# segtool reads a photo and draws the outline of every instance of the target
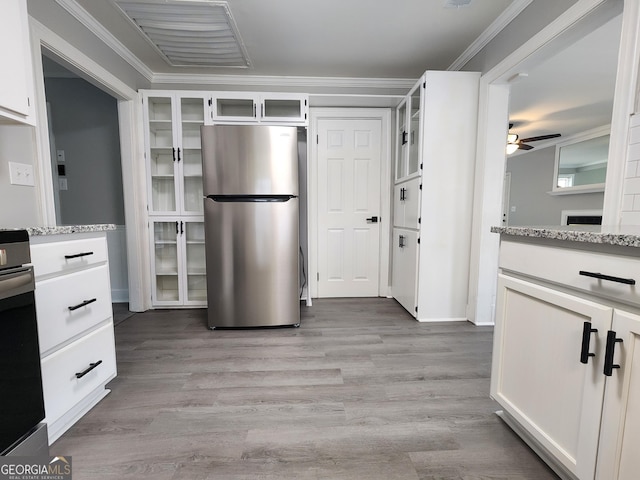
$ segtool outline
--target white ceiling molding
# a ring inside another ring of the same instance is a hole
[[[232,75],[191,74],[153,74],[152,84],[191,84],[214,85],[261,86],[304,87],[366,88],[387,89],[397,89],[408,90],[415,85],[417,79],[389,78],[364,78],[330,77],[279,76]]]
[[[153,77],[153,72],[136,56],[126,47],[101,24],[74,0],[55,0],[56,2],[88,29],[117,54],[148,80],[151,81]]]
[[[514,0],[503,12],[486,30],[449,66],[447,70],[459,70],[467,63],[478,53],[510,23],[514,19],[528,6],[532,3],[533,0]]]

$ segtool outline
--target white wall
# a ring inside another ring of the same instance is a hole
[[[47,78],[45,82],[47,101],[51,107],[52,128],[55,138],[56,150],[64,150],[67,190],[60,190],[60,215],[59,224],[64,225],[110,223],[121,225],[125,223],[117,104],[115,99],[82,79],[76,78]]]
[[[511,173],[511,183],[509,205],[510,209],[515,206],[515,212],[509,211],[509,226],[530,226],[559,225],[561,221],[561,210],[602,210],[604,193],[596,193],[561,195],[550,195],[546,192],[552,191],[555,161],[555,146],[541,149],[535,149],[523,154],[508,158],[506,171]]]
[[[9,162],[13,162],[34,165],[36,155],[35,150],[35,127],[18,125],[0,125],[0,207],[0,228],[23,228],[39,225],[39,217],[36,188],[31,186],[10,185]]]

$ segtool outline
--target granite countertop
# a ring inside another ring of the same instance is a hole
[[[614,245],[632,247],[640,247],[640,226],[611,227],[596,225],[578,225],[574,226],[533,226],[511,227],[492,227],[490,232],[506,235],[541,238],[567,241]]]
[[[61,234],[82,233],[86,233],[108,231],[117,229],[115,224],[94,224],[92,225],[82,225],[60,226],[34,227],[25,228],[30,236],[40,236]]]

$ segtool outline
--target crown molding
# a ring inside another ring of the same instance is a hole
[[[533,0],[514,0],[502,13],[499,17],[495,19],[468,48],[449,66],[447,70],[459,70],[477,54],[494,38],[514,19],[527,7],[531,4]]]
[[[54,0],[84,26],[90,30],[95,35],[118,55],[149,81],[153,79],[153,72],[147,66],[100,23],[74,0]]]
[[[407,91],[415,85],[417,79],[393,78],[365,78],[343,77],[318,77],[296,76],[270,76],[248,75],[226,75],[161,73],[153,74],[152,84],[190,84],[213,85],[256,86],[301,87],[365,88],[384,89],[398,89]]]

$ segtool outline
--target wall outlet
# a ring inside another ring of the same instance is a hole
[[[511,206],[510,210],[512,213],[516,212],[516,206]]]
[[[8,162],[9,167],[10,179],[10,183],[14,185],[35,186],[34,180],[33,167],[32,165],[13,162]]]
[[[68,190],[67,178],[58,178],[59,186],[59,190]]]
[[[65,151],[63,150],[58,150],[56,151],[57,161],[59,163],[64,163],[65,161]]]

